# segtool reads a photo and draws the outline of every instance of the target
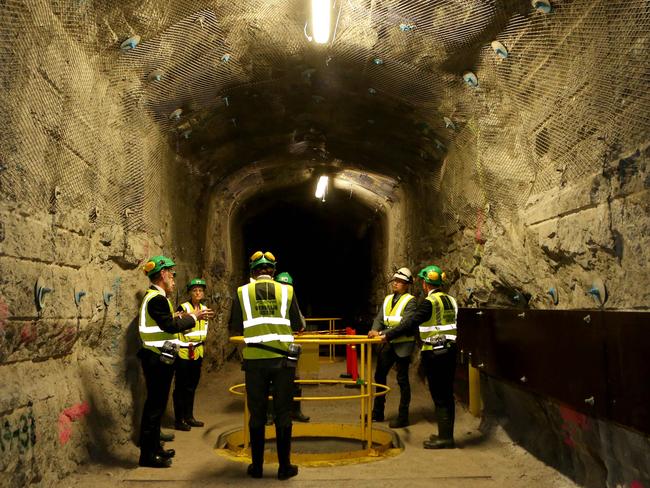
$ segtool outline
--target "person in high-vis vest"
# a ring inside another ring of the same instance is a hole
[[[141,361],[146,384],[147,394],[143,409],[140,430],[140,466],[162,468],[171,466],[171,459],[175,453],[173,449],[163,450],[160,440],[160,422],[166,407],[174,372],[175,348],[179,345],[178,333],[195,327],[199,321],[208,319],[214,315],[210,308],[190,313],[174,314],[174,307],[169,299],[175,288],[175,262],[169,258],[160,255],[153,257],[146,262],[143,269],[151,284],[142,301],[139,313],[139,331],[142,347],[137,354]]]
[[[406,335],[410,335],[418,331],[423,344],[421,352],[421,365],[424,370],[432,399],[435,405],[435,412],[438,425],[438,435],[433,435],[422,444],[425,449],[442,449],[455,447],[453,434],[455,415],[455,404],[453,390],[457,353],[456,340],[457,304],[455,299],[441,290],[446,279],[445,273],[436,265],[431,265],[422,269],[417,275],[424,281],[422,287],[427,296],[418,306],[414,314],[408,319],[403,320],[399,326],[381,332],[380,334],[387,342]]]
[[[204,354],[204,345],[208,330],[208,320],[200,320],[193,328],[178,334],[180,346],[175,364],[175,377],[174,390],[172,395],[175,415],[175,429],[188,432],[193,427],[204,427],[204,422],[194,419],[194,402],[196,389],[200,380],[202,361]],[[184,302],[176,310],[180,312],[192,313],[198,310],[204,310],[208,307],[200,302],[205,298],[206,281],[200,278],[194,278],[187,284],[186,289],[190,296],[190,301]]]
[[[411,392],[409,378],[409,367],[415,342],[413,336],[402,336],[382,345],[379,349],[374,379],[375,383],[386,384],[388,372],[396,364],[397,380],[400,390],[400,400],[397,418],[393,419],[388,425],[392,428],[401,428],[409,425],[409,408],[411,397]],[[408,292],[413,280],[412,273],[408,268],[404,267],[397,270],[392,279],[392,287],[393,293],[385,297],[382,307],[375,318],[371,329],[368,334],[369,339],[378,336],[381,332],[397,326],[405,319],[409,318],[414,312],[416,308],[416,299]],[[383,395],[375,397],[372,413],[372,420],[379,422],[384,421],[384,410],[386,399]]]
[[[310,418],[302,412],[300,400],[292,400],[291,417],[293,421],[304,422],[309,422]],[[287,272],[282,272],[275,276],[275,281],[289,285],[293,287],[294,285],[292,276]],[[298,383],[294,381],[294,387],[293,394],[294,398],[302,396],[302,389]],[[270,406],[269,411],[267,414],[267,426],[274,422],[274,416],[272,406]],[[302,324],[301,329],[297,332],[305,332],[306,324],[301,312],[302,320]],[[297,374],[295,380],[299,380]]]
[[[291,286],[273,280],[277,261],[271,252],[256,251],[250,258],[249,263],[252,281],[238,288],[231,310],[230,329],[232,335],[244,335],[243,363],[242,368],[245,373],[247,404],[250,411],[249,427],[252,464],[248,465],[247,474],[254,478],[263,478],[263,469],[266,419],[269,393],[272,385],[277,451],[279,465],[277,476],[282,481],[297,475],[298,467],[290,463],[291,439],[292,428],[291,407],[297,359],[294,351],[293,332],[301,330],[302,320],[296,297]]]

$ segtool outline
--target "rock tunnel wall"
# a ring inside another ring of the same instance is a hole
[[[509,53],[503,58],[486,44],[467,49],[476,84],[447,86],[439,111],[446,116],[443,130],[424,123],[418,126],[421,137],[443,152],[442,163],[419,175],[415,193],[426,195],[427,210],[417,209],[426,220],[437,224],[420,228],[413,251],[419,265],[437,259],[453,274],[452,291],[467,305],[551,307],[548,291],[552,286],[560,292],[559,308],[580,308],[594,306],[594,299],[586,293],[596,277],[602,278],[611,295],[605,307],[615,309],[648,309],[648,292],[634,284],[648,279],[643,263],[648,259],[649,152],[647,79],[641,73],[647,64],[647,36],[638,30],[649,21],[647,7],[633,2],[557,2],[551,14],[538,16],[515,12],[501,23],[496,37]],[[474,24],[465,18],[468,30]],[[435,193],[425,192],[433,186]]]
[[[101,59],[82,50],[45,2],[34,2],[29,6],[3,2],[0,15],[2,25],[20,24],[19,35],[12,41],[3,40],[0,103],[3,123],[0,144],[0,372],[2,393],[0,397],[0,486],[22,486],[38,482],[47,487],[92,458],[131,463],[134,450],[134,405],[143,400],[144,386],[135,354],[138,343],[135,316],[147,279],[138,268],[148,256],[161,253],[173,255],[178,265],[180,288],[193,273],[202,273],[201,240],[205,231],[199,179],[172,152],[155,124],[141,111],[120,80],[111,80],[101,68]],[[52,291],[45,293],[41,310],[35,305],[35,288],[38,279]]]
[[[645,144],[604,163],[602,171],[575,179],[561,187],[530,195],[521,209],[507,222],[480,209],[474,225],[442,232],[432,237],[432,242],[442,242],[441,248],[425,245],[420,263],[430,260],[439,261],[453,277],[452,291],[464,306],[493,306],[570,309],[598,307],[599,303],[588,293],[596,279],[601,278],[607,289],[608,297],[604,308],[622,310],[647,309],[650,297],[647,288],[637,286],[647,280],[648,242],[648,218],[650,214],[649,147]],[[551,288],[557,289],[559,300],[555,306],[549,292]]]
[[[589,292],[598,278],[604,282],[608,296],[603,308],[611,310],[648,310],[649,298],[646,284],[649,242],[650,190],[649,149],[646,100],[630,105],[627,97],[641,88],[642,80],[633,75],[628,86],[619,86],[620,66],[631,63],[631,71],[648,62],[639,58],[641,40],[631,40],[623,50],[604,60],[595,39],[579,56],[570,49],[583,44],[588,26],[603,21],[594,9],[583,11],[579,20],[564,25],[550,43],[553,61],[540,53],[550,46],[539,31],[518,32],[516,44],[526,54],[519,57],[530,75],[516,75],[502,61],[485,58],[493,68],[476,71],[480,86],[469,93],[476,98],[468,101],[466,88],[449,97],[449,101],[463,100],[464,122],[446,128],[455,133],[439,172],[430,175],[439,194],[427,193],[428,183],[417,182],[411,190],[427,207],[415,209],[418,221],[433,223],[419,228],[418,236],[411,236],[414,268],[432,262],[440,264],[452,278],[450,290],[462,306],[555,309],[599,308],[599,303]],[[482,374],[485,429],[493,422],[501,424],[512,438],[538,457],[586,487],[645,486],[650,476],[647,434],[577,412],[567,405],[541,397],[519,386]],[[480,92],[482,80],[499,85],[499,89]],[[624,37],[629,30],[620,28],[612,38]],[[558,293],[557,305],[549,293],[552,288]],[[545,92],[545,96],[533,97],[535,91]],[[491,120],[498,113],[498,125]]]

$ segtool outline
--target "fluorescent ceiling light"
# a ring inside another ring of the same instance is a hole
[[[328,176],[321,176],[318,181],[316,190],[315,195],[315,197],[324,201],[326,192],[327,192],[328,182],[329,179]]]
[[[315,42],[321,44],[328,42],[330,36],[331,8],[330,0],[312,0],[312,33]]]

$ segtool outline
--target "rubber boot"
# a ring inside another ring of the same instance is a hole
[[[310,417],[305,415],[301,410],[301,402],[293,400],[292,404],[291,415],[292,420],[300,422],[309,422]]]
[[[400,404],[399,410],[398,417],[390,422],[389,423],[389,428],[401,428],[409,426],[408,404],[405,408]]]
[[[385,400],[386,402],[385,396],[379,396],[374,398],[372,413],[372,420],[376,422],[380,422],[384,421],[384,414]]]
[[[438,437],[424,441],[423,446],[426,449],[448,449],[455,448],[455,445],[453,437],[454,421],[454,408],[440,407],[436,407],[436,414],[438,426]]]
[[[300,422],[309,422],[310,417],[305,415],[301,410],[301,402],[298,400],[293,400],[291,407],[291,416],[292,420]],[[293,393],[293,397],[302,397],[302,389],[299,384],[294,382]]]
[[[276,432],[277,452],[279,464],[278,472],[277,476],[279,480],[285,480],[297,475],[298,473],[298,467],[290,463],[291,440],[292,430],[291,426],[280,428],[276,427]]]
[[[175,426],[176,430],[180,430],[187,431],[191,430],[191,426],[183,424],[186,424],[185,420],[187,416],[186,413],[186,402],[182,395],[175,388],[172,394],[174,414],[175,418]]]
[[[193,395],[187,399],[186,410],[186,415],[185,419],[186,423],[193,427],[203,427],[205,423],[194,418],[193,410],[194,408],[194,395]]]
[[[264,449],[265,445],[265,427],[263,426],[260,428],[250,428],[250,443],[252,463],[248,466],[247,473],[250,476],[254,478],[263,478]]]

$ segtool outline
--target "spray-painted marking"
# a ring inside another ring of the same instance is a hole
[[[61,445],[65,445],[70,439],[72,434],[72,422],[76,421],[85,416],[90,412],[90,407],[87,402],[84,402],[74,405],[63,410],[58,419],[59,435],[59,440]]]
[[[590,430],[591,426],[589,417],[576,411],[564,406],[559,407],[560,414],[564,422],[562,426],[565,436],[563,440],[565,444],[571,447],[575,447],[576,443],[575,438],[575,434],[579,433],[579,431]]]
[[[66,327],[63,334],[63,338],[64,342],[74,342],[75,339],[76,341],[77,334],[77,330],[75,326],[69,326],[67,327]]]
[[[27,344],[33,342],[37,339],[38,335],[37,330],[34,323],[27,323],[29,324],[24,324],[21,330],[20,334],[21,342]]]
[[[23,454],[36,443],[36,436],[35,421],[31,409],[26,413],[22,414],[16,422],[16,420],[4,419],[0,433],[0,451],[3,453],[11,453],[17,450],[19,454]]]

